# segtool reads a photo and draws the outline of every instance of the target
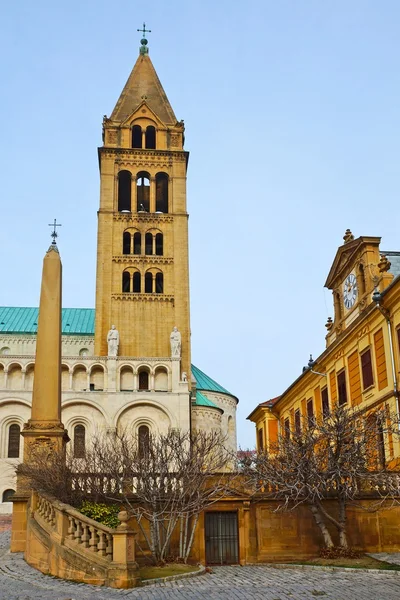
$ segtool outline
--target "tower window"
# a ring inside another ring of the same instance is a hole
[[[169,178],[166,173],[157,173],[156,178],[156,212],[168,213],[168,182]]]
[[[139,272],[134,272],[133,277],[133,292],[138,293],[142,292],[141,291],[141,276]]]
[[[155,149],[156,147],[156,131],[154,126],[149,126],[146,128],[145,141],[146,145],[146,149]]]
[[[129,293],[130,291],[130,273],[126,271],[124,273],[123,271],[122,282],[122,289],[123,293]]]
[[[85,454],[85,427],[82,425],[76,425],[74,429],[74,458],[84,458]]]
[[[129,232],[124,232],[123,237],[123,254],[130,254],[131,250],[131,236]]]
[[[140,255],[141,253],[141,234],[138,232],[137,231],[134,235],[134,241],[133,239],[134,249],[134,254],[136,255]]]
[[[132,148],[142,148],[142,130],[140,126],[136,125],[132,127]]]
[[[153,253],[153,235],[150,233],[146,233],[145,238],[145,254],[148,255],[152,255]]]
[[[163,273],[159,273],[161,272],[157,273],[156,274],[156,278],[155,276],[156,284],[156,293],[163,293]]]
[[[155,237],[156,237],[156,255],[161,256],[163,255],[163,234],[159,233],[157,233]]]
[[[148,390],[149,388],[149,375],[147,371],[142,371],[140,372],[139,373],[139,390]]]
[[[153,291],[153,278],[152,273],[148,272],[145,275],[145,293],[152,293]]]
[[[137,212],[150,212],[150,179],[149,174],[144,172],[140,172],[137,176]]]
[[[20,426],[16,424],[12,424],[9,428],[8,447],[8,458],[19,458],[20,454]]]
[[[131,174],[128,170],[123,170],[118,173],[118,211],[131,211]]]

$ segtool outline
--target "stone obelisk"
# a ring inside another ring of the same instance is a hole
[[[34,460],[35,451],[43,451],[49,454],[64,452],[66,443],[70,439],[61,421],[61,314],[62,292],[62,267],[59,253],[56,245],[54,232],[54,240],[44,258],[43,265],[37,338],[31,417],[24,427],[21,434],[24,438],[24,450],[23,459],[24,463]],[[17,478],[17,490],[14,497],[12,529],[11,551],[25,551],[26,533],[27,506],[30,493],[28,483],[23,479]]]

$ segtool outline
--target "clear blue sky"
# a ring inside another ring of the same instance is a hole
[[[279,394],[299,375],[311,352],[316,356],[324,349],[325,321],[333,313],[331,294],[322,287],[345,230],[349,226],[355,235],[381,235],[383,250],[400,250],[399,228],[400,90],[398,71],[400,60],[400,2],[387,0],[250,0],[245,3],[229,0],[155,0],[151,2],[90,0],[2,2],[0,18],[1,136],[0,154],[1,188],[0,238],[2,251],[0,305],[38,305],[42,257],[50,239],[47,225],[56,217],[62,224],[59,244],[64,266],[64,306],[94,307],[96,235],[99,181],[96,147],[101,144],[102,115],[110,114],[137,57],[140,37],[136,30],[145,20],[152,32],[149,36],[150,55],[178,119],[186,120],[186,149],[191,152],[188,175],[188,207],[190,218],[191,316],[193,362],[240,398],[238,417],[239,442],[244,447],[255,445],[253,426],[244,419],[258,403]]]

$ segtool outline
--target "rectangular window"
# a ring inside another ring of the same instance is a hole
[[[323,417],[324,419],[328,417],[330,413],[328,391],[327,387],[326,387],[321,390],[322,410]]]
[[[301,418],[300,409],[298,409],[295,411],[294,418],[294,422],[296,435],[300,435],[301,433]]]
[[[259,452],[262,452],[264,449],[263,430],[264,429],[259,429],[258,432],[258,448]]]
[[[308,399],[307,402],[307,414],[308,424],[309,426],[313,426],[314,424],[314,418],[313,403],[312,399]]]
[[[371,350],[367,349],[361,356],[362,377],[363,381],[363,388],[364,390],[369,387],[373,385],[373,372],[372,363]]]
[[[345,371],[346,370],[342,370],[337,376],[338,398],[339,407],[348,402],[347,401],[346,377]]]
[[[284,422],[284,434],[286,439],[290,439],[290,422],[289,418],[286,418]]]

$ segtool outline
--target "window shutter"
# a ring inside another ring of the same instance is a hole
[[[363,381],[363,390],[373,385],[373,375],[372,366],[371,349],[366,350],[361,356],[362,375]]]

